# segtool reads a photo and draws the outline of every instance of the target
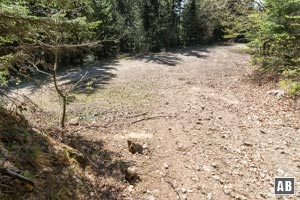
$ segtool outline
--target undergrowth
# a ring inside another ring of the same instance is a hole
[[[273,81],[274,79],[278,83],[279,87],[286,91],[289,95],[294,96],[299,96],[300,94],[300,70],[299,66],[288,65],[290,63],[286,63],[281,59],[277,57],[269,57],[256,55],[254,56],[253,57],[253,64],[258,65],[257,73],[261,73],[261,76],[268,77],[273,77]]]
[[[76,136],[69,134],[74,131],[71,128],[63,134],[57,129],[50,129],[42,131],[31,127],[29,122],[20,114],[8,111],[0,107],[0,169],[8,169],[34,182],[34,187],[31,186],[15,178],[0,172],[0,199],[7,200],[30,199],[37,200],[44,199],[57,200],[92,199],[96,197],[102,199],[110,199],[115,200],[122,199],[122,192],[125,186],[124,177],[122,173],[130,164],[120,159],[118,154],[105,149],[102,141],[92,141],[78,135]]]

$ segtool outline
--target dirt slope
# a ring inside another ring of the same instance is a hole
[[[287,98],[280,99],[266,93],[273,88],[273,84],[260,86],[251,79],[253,68],[250,64],[250,56],[240,51],[242,45],[187,49],[166,53],[148,55],[130,59],[123,59],[107,68],[109,72],[116,75],[104,87],[87,98],[77,95],[77,100],[70,107],[70,116],[80,116],[81,125],[91,126],[81,133],[85,137],[95,140],[104,140],[107,149],[121,153],[121,159],[132,161],[141,177],[141,182],[133,186],[128,185],[123,195],[124,199],[168,200],[179,199],[197,200],[206,199],[224,200],[229,199],[277,199],[273,194],[273,179],[277,176],[296,176],[299,180],[300,168],[300,142],[299,103]],[[143,155],[133,155],[127,151],[126,139],[132,139],[148,146],[149,152]],[[40,92],[35,92],[31,97],[38,96]],[[52,105],[51,110],[56,110]]]

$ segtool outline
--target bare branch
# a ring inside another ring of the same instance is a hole
[[[9,169],[5,168],[0,168],[0,172],[4,174],[8,175],[14,178],[27,183],[31,185],[32,185],[33,188],[35,184],[34,183],[34,182],[26,177],[19,174]]]
[[[52,76],[52,74],[46,72],[41,70],[32,62],[27,60],[27,62],[33,66],[38,72],[45,74],[49,76]]]
[[[87,75],[88,73],[88,72],[87,70],[85,74],[81,76],[80,80],[77,82],[76,83],[72,88],[70,91],[75,90],[78,86],[84,79]]]

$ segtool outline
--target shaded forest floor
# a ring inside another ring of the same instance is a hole
[[[109,63],[95,64],[87,68],[74,70],[59,78],[61,85],[76,81],[84,74],[94,77],[90,84],[91,88],[82,88],[73,93],[68,109],[68,129],[63,135],[51,127],[57,125],[60,108],[56,95],[51,84],[47,83],[41,87],[27,86],[14,91],[27,94],[43,111],[32,114],[27,113],[26,118],[38,129],[42,129],[55,140],[42,143],[49,148],[38,155],[56,155],[60,152],[54,147],[66,144],[78,153],[66,154],[68,158],[53,157],[46,163],[33,164],[28,170],[37,169],[31,178],[37,182],[37,190],[25,196],[31,199],[68,199],[143,199],[147,200],[184,199],[192,200],[209,199],[277,199],[273,194],[273,179],[277,176],[297,176],[300,172],[300,140],[297,136],[300,132],[300,103],[290,98],[279,98],[267,92],[277,87],[274,83],[265,81],[253,75],[254,69],[250,63],[250,56],[244,53],[244,45],[193,48],[123,59]],[[142,155],[129,153],[127,145],[128,139],[147,146],[147,152]],[[125,181],[124,169],[134,165],[141,180],[135,184]],[[34,162],[40,159],[37,155]]]

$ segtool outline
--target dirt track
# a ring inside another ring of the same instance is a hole
[[[84,136],[104,140],[107,148],[121,153],[122,159],[132,161],[137,168],[142,181],[134,186],[128,186],[124,192],[124,199],[168,200],[179,199],[197,200],[206,199],[224,200],[229,199],[276,199],[273,193],[273,179],[277,176],[290,176],[300,178],[300,141],[299,104],[289,99],[280,99],[266,93],[272,89],[272,84],[260,86],[249,77],[253,70],[250,64],[250,56],[239,51],[242,46],[235,45],[188,49],[171,53],[162,53],[130,59],[123,59],[111,66],[110,71],[116,75],[92,100],[77,102],[75,114],[86,112],[101,112],[106,114],[97,118],[85,118],[85,124],[106,124],[104,128],[91,128]],[[126,139],[132,139],[148,146],[149,153],[142,155],[132,155],[126,149]],[[107,110],[103,111],[103,105],[107,106]]]
[[[250,81],[251,69],[248,55],[236,53],[237,46],[190,50],[183,53],[166,54],[172,56],[176,63],[167,66],[168,59],[163,63],[150,63],[133,68],[124,70],[123,80],[130,81],[149,81],[156,85],[152,90],[155,95],[155,103],[148,106],[149,110],[148,116],[167,116],[144,121],[130,126],[126,132],[137,133],[136,137],[149,144],[150,156],[139,156],[135,157],[139,171],[142,175],[143,182],[135,187],[132,199],[176,199],[191,199],[195,200],[206,199],[273,199],[273,180],[275,176],[294,176],[298,178],[300,170],[299,133],[299,111],[295,112],[287,100],[280,100],[266,93],[272,88],[258,86]],[[164,58],[164,53],[156,56]]]

